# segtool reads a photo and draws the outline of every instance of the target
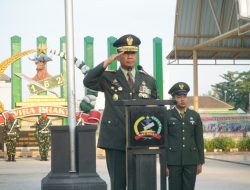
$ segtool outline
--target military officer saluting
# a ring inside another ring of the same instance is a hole
[[[38,120],[35,124],[35,135],[38,142],[39,147],[39,151],[41,159],[39,160],[43,161],[47,161],[48,153],[50,147],[51,141],[51,133],[50,128],[52,124],[50,119],[47,116],[47,111],[43,109],[41,112],[41,116],[39,116]]]
[[[114,102],[118,100],[141,99],[157,99],[157,87],[155,79],[143,72],[140,72],[135,69],[138,48],[141,42],[139,38],[133,35],[129,34],[123,36],[114,42],[113,46],[117,48],[117,53],[111,56],[103,62],[88,72],[88,73],[84,79],[84,83],[85,87],[98,91],[104,92],[105,98],[105,107],[102,119],[98,143],[98,147],[105,149],[107,166],[111,181],[111,190],[126,190],[126,160],[125,145],[126,141],[125,132],[125,109],[121,106],[115,106]],[[120,61],[120,68],[116,71],[107,71],[107,67],[116,60]]]
[[[8,118],[6,118],[4,126],[4,142],[6,143],[8,159],[7,161],[17,161],[15,160],[16,148],[16,144],[18,141],[20,137],[20,127],[19,120],[14,117],[14,113],[11,111],[9,111],[8,114]]]
[[[200,115],[196,112],[187,108],[187,94],[190,89],[186,83],[182,82],[178,82],[170,89],[168,93],[177,101],[177,105],[172,109],[167,111],[167,117],[168,121],[167,130],[167,138],[168,142],[167,149],[167,175],[169,175],[169,190],[194,190],[196,178],[196,175],[202,172],[202,164],[204,164],[204,153],[203,130]]]

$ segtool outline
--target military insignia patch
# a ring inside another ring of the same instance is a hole
[[[127,36],[126,42],[127,40],[127,45],[131,46],[133,43],[133,39],[130,35],[128,38]]]
[[[144,81],[142,81],[142,83],[139,88],[139,92],[138,96],[141,98],[145,98],[146,99],[151,97],[151,89],[150,89],[146,86],[146,82]]]
[[[194,117],[190,117],[190,122],[193,126],[195,123],[195,122],[193,118]]]
[[[113,79],[112,84],[117,85],[118,82],[117,79]]]
[[[184,88],[184,84],[179,84],[179,87],[182,91]]]
[[[150,139],[154,139],[152,138],[161,139],[162,137],[161,135],[162,125],[159,119],[154,116],[141,116],[141,117],[137,119],[134,125],[135,139],[136,140],[145,139],[143,140]]]
[[[120,97],[116,94],[114,94],[112,98],[114,100],[112,101],[117,101],[119,98]]]
[[[113,101],[117,101],[119,97],[118,94],[116,94],[119,90],[119,92],[123,91],[123,89],[121,85],[119,83],[117,79],[113,79],[113,81],[111,83],[111,87],[110,87],[113,92],[114,90],[115,94],[113,94],[113,98],[112,96]]]

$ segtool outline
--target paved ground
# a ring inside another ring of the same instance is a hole
[[[197,177],[196,190],[249,190],[250,188],[250,153],[244,153],[238,154],[209,154],[203,169],[203,173]],[[46,176],[50,169],[50,162],[42,162],[38,160],[31,158],[24,159],[18,159],[17,162],[7,162],[2,159],[0,161],[0,190],[41,190],[41,179]],[[101,178],[105,180],[109,187],[109,179],[106,168],[105,159],[97,159],[97,171],[101,177]],[[249,165],[245,165],[215,160],[212,158],[219,159],[225,159],[233,161],[242,162]]]

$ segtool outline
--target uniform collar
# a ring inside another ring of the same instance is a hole
[[[180,115],[181,112],[182,113],[175,105],[174,107]],[[187,109],[186,107],[183,113],[186,114]]]
[[[129,71],[121,67],[120,68],[127,80],[128,78],[127,74],[128,72]],[[135,77],[136,73],[135,67],[133,68],[132,68],[131,72],[133,79],[132,77],[133,81],[135,81]]]

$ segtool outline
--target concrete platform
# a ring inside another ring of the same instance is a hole
[[[250,190],[250,166],[246,165],[220,161],[210,159],[206,159],[206,163],[203,168],[203,173],[197,177],[196,189],[207,190]],[[50,161],[40,161],[36,159],[32,158],[20,158],[15,162],[7,162],[0,158],[0,190],[41,190],[41,179],[47,175],[50,170]],[[242,161],[248,163],[250,157],[250,153],[235,153],[225,154],[221,153],[221,154],[207,155],[207,157],[227,158],[228,159],[239,162]],[[107,182],[108,186],[108,190],[110,189],[109,183],[109,178],[106,167],[106,163],[105,159],[97,159],[97,171],[101,178]]]

